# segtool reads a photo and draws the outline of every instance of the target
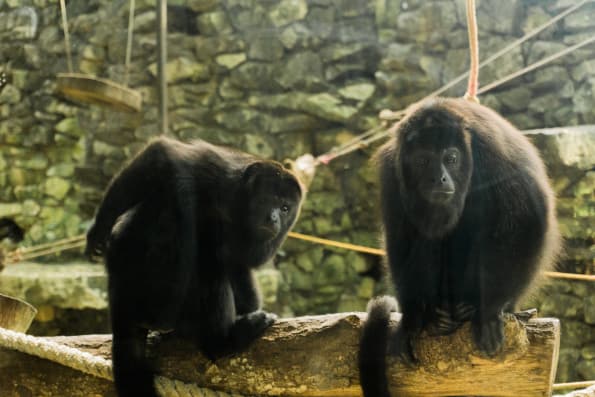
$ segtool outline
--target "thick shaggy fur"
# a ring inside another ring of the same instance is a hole
[[[188,144],[160,137],[149,144],[110,183],[87,237],[87,253],[93,256],[105,254],[109,285],[109,301],[113,335],[113,359],[116,388],[120,396],[157,396],[153,383],[153,371],[145,357],[147,330],[172,330],[194,341],[203,352],[212,358],[242,350],[263,333],[275,320],[275,315],[260,310],[260,298],[251,270],[271,259],[297,218],[302,198],[302,187],[294,175],[274,161],[260,160],[248,154],[198,141]]]
[[[502,313],[513,310],[517,302],[542,271],[553,264],[560,250],[560,239],[555,214],[555,202],[544,165],[532,144],[515,127],[489,108],[461,99],[430,99],[414,107],[398,125],[393,138],[378,151],[385,244],[388,262],[403,317],[394,335],[389,337],[388,350],[410,361],[415,361],[413,339],[423,330],[441,334],[453,332],[465,321],[471,320],[474,339],[479,349],[489,356],[499,352],[504,339]],[[367,335],[382,335],[376,328],[385,326],[391,305],[381,302],[372,306],[371,319],[365,326],[360,354],[360,374],[365,397],[389,397],[385,376],[386,366],[383,354],[387,343],[379,337],[369,340]],[[456,154],[451,158],[444,155],[452,152]]]

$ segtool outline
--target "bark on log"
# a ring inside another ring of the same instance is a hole
[[[245,353],[213,362],[205,358],[186,342],[170,337],[152,343],[150,350],[165,376],[213,389],[249,395],[310,396],[361,396],[357,367],[357,351],[361,325],[366,315],[362,313],[343,313],[328,315],[281,319]],[[443,396],[447,395],[504,396],[550,396],[558,358],[559,338],[559,322],[555,319],[533,319],[524,325],[512,317],[506,320],[506,347],[498,357],[491,359],[483,358],[473,346],[468,323],[450,337],[432,337],[425,335],[415,344],[420,365],[408,367],[393,359],[389,360],[392,392],[401,396]],[[113,389],[109,383],[45,361],[14,352],[0,349],[0,390],[8,392],[7,396],[28,395],[16,393],[19,386],[37,396],[113,396]],[[51,339],[109,359],[111,338],[107,334],[70,337],[55,337]],[[393,326],[397,323],[398,315],[393,316]]]

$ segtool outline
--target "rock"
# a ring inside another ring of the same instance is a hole
[[[574,81],[580,82],[591,76],[595,76],[595,59],[591,60],[585,60],[577,65],[571,69],[571,76]]]
[[[41,209],[40,205],[36,202],[32,200],[26,200],[23,202],[22,211],[22,215],[28,217],[34,217],[38,215]]]
[[[593,327],[578,321],[567,320],[561,322],[561,346],[566,347],[579,347],[586,343],[595,342],[595,328]]]
[[[275,151],[269,142],[263,137],[259,135],[249,134],[244,135],[244,148],[247,152],[258,156],[262,158],[274,158]]]
[[[312,88],[323,83],[323,66],[319,55],[307,50],[306,52],[297,53],[289,57],[280,75],[277,79],[280,85],[286,88]]]
[[[220,2],[219,0],[188,0],[186,3],[190,9],[196,12],[202,12],[209,11],[215,8]]]
[[[216,63],[228,69],[232,69],[243,63],[247,58],[245,53],[235,53],[233,54],[223,54],[216,57]]]
[[[241,38],[234,35],[225,35],[223,36],[213,36],[215,37],[198,36],[194,39],[196,56],[199,60],[208,62],[210,60],[216,55],[223,54],[236,54],[242,52],[245,48],[245,41]]]
[[[230,9],[228,14],[233,26],[237,31],[244,32],[256,29],[266,29],[273,26],[263,5],[258,2],[251,2],[252,5],[248,8]]]
[[[209,36],[222,35],[228,34],[233,32],[233,28],[230,21],[227,16],[225,12],[221,11],[214,11],[212,12],[202,13],[198,16],[196,21],[198,30],[203,35]]]
[[[355,100],[360,102],[364,102],[370,98],[373,94],[375,90],[375,85],[368,83],[361,83],[359,84],[353,84],[339,89],[339,94],[345,98]]]
[[[318,117],[333,121],[346,122],[353,117],[358,112],[357,108],[343,104],[339,98],[327,93],[323,93],[317,94],[308,97],[302,105],[303,110]]]
[[[277,298],[281,276],[280,272],[275,269],[260,269],[255,272],[259,287],[261,292],[263,304],[265,305],[272,305],[277,302]]]
[[[88,264],[70,264],[62,265],[56,264],[48,265],[28,263],[21,263],[17,266],[8,266],[0,275],[0,289],[6,294],[26,300],[34,306],[51,305],[59,308],[72,309],[107,309],[107,277],[103,266]]]
[[[273,25],[279,27],[286,25],[292,22],[298,21],[304,18],[308,12],[308,3],[304,0],[281,0],[268,14]]]
[[[330,254],[323,262],[320,267],[313,275],[313,284],[318,287],[323,287],[335,285],[343,283],[345,280],[346,265],[342,256],[335,254]]]
[[[13,217],[19,215],[21,215],[23,211],[23,206],[22,204],[14,203],[0,203],[0,218],[5,217]]]
[[[58,200],[62,200],[67,194],[71,187],[71,183],[63,178],[57,177],[51,177],[46,180],[44,189],[46,195],[50,196]]]
[[[548,300],[544,302],[541,308],[543,315],[561,318],[582,318],[584,314],[584,309],[583,300],[575,296],[562,294],[557,294],[555,300]]]
[[[500,103],[508,109],[513,112],[521,111],[526,109],[531,100],[532,96],[531,90],[524,85],[520,85],[522,86],[515,87],[509,90],[499,93],[497,97]]]
[[[168,83],[175,83],[183,80],[188,79],[194,82],[205,80],[210,76],[210,71],[208,66],[202,63],[196,62],[184,57],[180,57],[169,61],[166,65],[166,74]],[[157,64],[155,63],[147,67],[153,76],[157,76]]]
[[[582,114],[585,118],[585,122],[590,123],[595,123],[595,117],[593,111],[593,98],[595,98],[595,77],[588,79],[580,85],[575,95],[572,100],[574,107],[575,112]]]
[[[335,23],[335,11],[333,7],[317,7],[311,6],[305,20],[310,32],[314,38],[319,39],[317,40],[313,39],[308,46],[314,46],[318,45],[318,40],[328,39],[331,35],[333,31],[333,27]],[[293,25],[299,25],[297,23]]]
[[[57,176],[66,178],[70,177],[75,174],[74,173],[74,164],[70,163],[62,163],[51,166],[47,171],[46,174],[48,176]]]
[[[245,89],[258,89],[266,92],[275,91],[279,91],[280,86],[275,82],[277,73],[273,65],[266,63],[251,61],[247,61],[231,71],[230,80],[233,85]]]
[[[577,349],[565,348],[561,348],[559,355],[559,364],[557,370],[556,382],[568,382],[573,381],[577,379],[576,363],[580,361],[580,353]]]
[[[62,120],[54,126],[55,130],[66,135],[74,137],[78,137],[83,136],[84,132],[79,125],[78,118],[74,117],[67,117]]]
[[[13,105],[19,103],[21,100],[21,93],[19,89],[15,86],[11,84],[7,84],[0,92],[0,104],[11,104]]]
[[[270,34],[270,31],[252,35],[249,40],[248,53],[248,58],[252,60],[273,62],[282,59],[284,52],[283,44],[281,42],[276,36]]]
[[[374,290],[375,282],[372,278],[368,277],[364,277],[361,281],[357,288],[357,296],[364,299],[369,299],[373,297],[374,295]]]
[[[141,13],[136,14],[134,18],[134,28],[135,32],[154,32],[156,28],[157,15],[155,10],[148,10]]]
[[[589,4],[581,9],[581,12],[576,12],[569,15],[564,19],[564,26],[566,30],[571,31],[579,31],[593,27],[595,24],[595,8],[593,4]]]
[[[100,141],[93,141],[93,153],[98,156],[101,156],[115,158],[123,158],[125,157],[123,149]]]
[[[519,13],[521,5],[519,0],[504,0],[500,2],[483,2],[478,6],[477,13],[477,21],[479,26],[482,26],[482,29],[490,32],[505,34],[509,34],[514,31],[514,22],[517,20],[516,15]]]
[[[586,323],[588,324],[595,325],[595,295],[590,295],[592,296],[585,297],[584,300],[585,314],[584,318]]]
[[[373,22],[373,17],[360,17],[345,19],[335,20],[336,38],[340,43],[373,43],[377,41],[376,32]]]
[[[576,368],[577,372],[581,377],[583,379],[591,379],[595,378],[595,359],[591,359],[593,360],[584,360],[578,363]]]

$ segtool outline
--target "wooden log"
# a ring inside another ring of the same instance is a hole
[[[328,315],[281,319],[244,353],[212,362],[199,353],[188,343],[169,336],[150,340],[150,353],[156,360],[164,376],[213,389],[247,395],[300,396],[360,396],[357,365],[357,353],[361,324],[365,317],[365,313],[344,313]],[[392,392],[401,396],[435,396],[458,395],[495,396],[550,396],[557,363],[559,343],[559,322],[555,319],[533,319],[524,324],[513,318],[506,318],[506,344],[501,355],[492,359],[484,358],[473,346],[468,323],[451,336],[443,337],[422,336],[416,343],[416,351],[421,365],[408,367],[394,359],[390,359],[390,379]],[[61,381],[72,372],[56,364],[39,368],[43,373],[44,384],[29,382],[31,367],[27,364],[37,360],[22,354],[0,350],[0,390],[15,390],[14,379],[20,379],[21,385],[37,396],[70,395],[109,395],[114,392],[102,381],[93,385],[80,373],[76,391]],[[107,334],[70,337],[55,337],[50,339],[110,359],[110,338]],[[71,388],[62,394],[47,394],[43,389],[60,383]],[[392,320],[394,326],[399,319],[396,313]]]
[[[19,299],[0,294],[0,327],[20,332],[25,332],[27,331],[36,315],[37,311],[34,307],[26,302]]]

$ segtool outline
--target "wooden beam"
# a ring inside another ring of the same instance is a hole
[[[154,356],[164,376],[212,389],[249,395],[318,396],[361,396],[357,367],[357,352],[361,325],[366,315],[362,313],[343,313],[328,315],[281,319],[243,354],[211,362],[186,342],[170,337],[150,340],[150,354]],[[559,345],[559,322],[555,319],[533,319],[524,324],[511,317],[506,320],[506,344],[502,354],[492,359],[482,357],[473,345],[468,324],[451,336],[443,337],[422,336],[415,347],[421,365],[408,367],[393,359],[389,360],[392,391],[400,396],[478,395],[487,396],[549,396],[554,378]],[[19,353],[0,349],[0,390],[16,393],[17,387],[26,388],[35,396],[86,395],[112,396],[113,390],[108,381],[88,379],[88,375],[78,374],[74,377],[72,370]],[[110,335],[88,335],[84,336],[47,338],[110,359]],[[46,393],[51,386],[56,391],[55,395]],[[400,316],[395,314],[392,321],[395,326]],[[76,388],[70,379],[76,379]]]

